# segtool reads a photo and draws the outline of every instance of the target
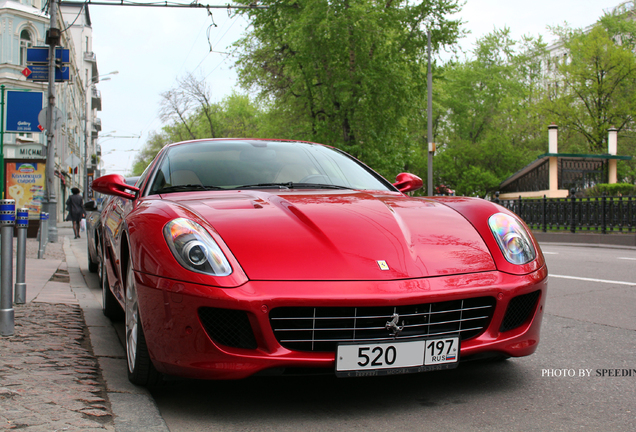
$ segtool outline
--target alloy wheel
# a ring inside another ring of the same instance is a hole
[[[129,260],[126,278],[126,290],[125,313],[126,335],[126,347],[128,362],[129,372],[134,373],[136,361],[138,336],[139,316],[137,291],[134,279],[134,274],[131,261]]]

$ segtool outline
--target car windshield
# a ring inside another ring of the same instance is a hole
[[[390,184],[376,174],[346,155],[334,149],[320,145],[295,142],[249,141],[204,141],[178,145],[168,149],[154,177],[149,194],[176,192],[191,190],[270,189],[299,189],[316,188],[325,189],[394,190]]]

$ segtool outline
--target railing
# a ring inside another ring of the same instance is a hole
[[[530,228],[545,231],[568,230],[572,233],[587,231],[605,233],[612,232],[634,232],[636,228],[636,196],[581,198],[572,197],[566,198],[549,198],[528,199],[500,200],[496,197],[494,201],[519,215]]]
[[[84,54],[84,59],[85,61],[94,62],[96,61],[96,56],[94,52],[85,51]]]

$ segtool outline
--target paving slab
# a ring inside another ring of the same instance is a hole
[[[112,408],[115,430],[119,432],[136,431],[167,432],[168,429],[149,391],[145,388],[134,385],[128,381],[124,347],[119,334],[123,326],[119,323],[115,324],[104,316],[101,309],[101,288],[96,274],[89,273],[87,251],[85,241],[68,238],[65,240],[64,247],[70,280],[70,286],[83,311],[94,354],[98,361],[107,396]]]

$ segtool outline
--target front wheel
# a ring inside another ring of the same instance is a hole
[[[99,261],[98,262],[93,261],[91,256],[90,247],[89,248],[87,244],[88,260],[88,268],[89,272],[93,273],[97,273],[99,269]],[[99,257],[98,256],[98,261],[99,259]]]
[[[104,315],[109,318],[113,321],[117,321],[121,320],[124,316],[124,312],[116,298],[110,289],[109,281],[108,278],[107,273],[102,267],[102,276],[101,280],[102,290],[102,310]]]
[[[126,277],[125,316],[126,334],[125,338],[129,381],[136,385],[149,386],[158,384],[161,380],[161,375],[155,368],[150,357],[147,347],[142,325],[139,314],[138,299],[136,285],[131,261],[129,258]]]

